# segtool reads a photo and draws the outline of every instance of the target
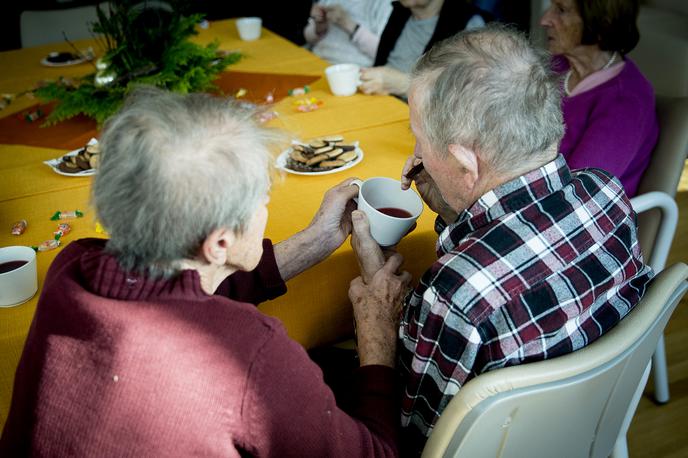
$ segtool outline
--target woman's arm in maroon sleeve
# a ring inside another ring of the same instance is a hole
[[[258,265],[253,271],[247,272],[238,271],[231,275],[221,283],[215,292],[216,295],[220,295],[241,302],[251,303],[256,305],[267,300],[273,299],[280,296],[286,292],[286,285],[280,274],[276,261],[272,242],[268,239],[263,239],[263,254]]]

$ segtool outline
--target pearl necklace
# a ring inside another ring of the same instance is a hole
[[[570,96],[569,84],[569,80],[572,72],[571,68],[567,73],[564,79],[564,89],[566,96]],[[607,63],[599,70],[597,71],[600,71],[608,69],[616,59],[617,55],[616,51],[612,53],[611,57]]]

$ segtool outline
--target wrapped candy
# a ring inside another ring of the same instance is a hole
[[[310,90],[309,86],[305,85],[305,86],[292,89],[287,92],[291,96],[297,96],[304,95],[310,92]]]
[[[54,221],[59,220],[63,220],[70,219],[79,218],[83,217],[83,212],[82,212],[78,210],[73,210],[75,211],[66,211],[68,212],[61,211],[57,211],[50,219]]]
[[[12,225],[11,232],[14,235],[21,235],[26,229],[28,225],[27,221],[23,219],[21,220],[16,222]]]
[[[308,112],[316,110],[324,103],[320,100],[314,97],[304,99],[299,99],[294,102],[297,111],[302,112]]]
[[[241,88],[236,92],[235,97],[236,98],[240,98],[246,95],[248,91],[244,88]]]
[[[62,224],[59,224],[57,229],[54,233],[55,236],[57,236],[61,237],[67,234],[71,231],[71,227],[70,225],[65,223],[60,223]]]
[[[56,239],[52,239],[44,241],[44,242],[37,246],[32,247],[34,250],[39,252],[52,250],[60,246],[60,242],[59,237],[54,238]]]

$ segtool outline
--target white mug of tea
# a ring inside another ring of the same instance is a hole
[[[36,253],[32,248],[24,246],[12,246],[8,247],[0,248],[0,307],[8,307],[18,305],[27,301],[33,297],[37,290],[37,282]]]
[[[360,80],[359,71],[360,73],[360,67],[355,64],[336,64],[326,68],[325,73],[331,92],[337,96],[350,96],[356,93]]]
[[[423,202],[419,195],[412,189],[402,190],[400,181],[385,177],[375,177],[364,181],[354,180],[351,184],[359,187],[358,202],[358,209],[366,213],[369,221],[372,236],[380,246],[394,246],[406,235],[422,212],[423,208]]]

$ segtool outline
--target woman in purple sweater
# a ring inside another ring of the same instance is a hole
[[[183,96],[150,89],[137,93],[106,126],[101,138],[101,163],[93,185],[93,199],[99,219],[109,231],[111,240],[83,239],[66,246],[50,266],[16,375],[11,408],[0,442],[0,456],[152,457],[157,456],[365,457],[397,455],[398,389],[394,367],[398,313],[367,300],[363,311],[356,305],[361,294],[392,297],[400,304],[411,274],[394,275],[398,282],[389,288],[355,279],[349,292],[354,301],[361,367],[354,373],[349,414],[339,409],[319,370],[300,345],[289,338],[279,320],[261,314],[253,304],[282,295],[286,290],[285,281],[331,254],[351,233],[351,200],[358,190],[347,181],[329,191],[313,221],[305,230],[274,246],[263,238],[267,217],[271,134],[253,121],[253,113],[226,100],[197,94]],[[393,256],[385,265],[393,275],[402,259]]]
[[[639,35],[636,25],[638,10],[638,0],[553,0],[540,21],[547,31],[548,47],[554,56],[555,70],[562,74],[564,95],[562,103],[566,132],[559,149],[572,169],[592,167],[604,169],[619,178],[629,196],[634,197],[657,140],[658,129],[653,88],[634,63],[625,56],[638,43]]]

